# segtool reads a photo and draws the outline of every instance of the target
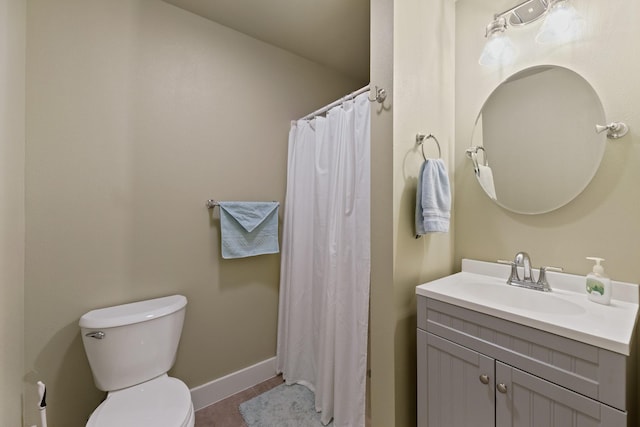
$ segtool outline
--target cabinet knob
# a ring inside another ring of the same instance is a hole
[[[485,385],[489,383],[489,376],[485,374],[481,374],[479,377],[480,382]]]
[[[507,393],[507,386],[503,383],[498,383],[496,387],[499,392],[502,393]]]

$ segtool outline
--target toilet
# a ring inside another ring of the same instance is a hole
[[[181,295],[170,296],[93,310],[83,315],[79,322],[84,347],[97,388],[107,392],[107,398],[92,412],[86,427],[193,427],[195,423],[194,410],[189,389],[181,380],[166,375],[174,363],[181,334],[188,299]]]

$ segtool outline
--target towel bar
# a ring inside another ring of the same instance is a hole
[[[207,209],[212,209],[219,206],[220,205],[219,202],[213,199],[208,199],[205,205]],[[274,199],[273,202],[276,202]]]

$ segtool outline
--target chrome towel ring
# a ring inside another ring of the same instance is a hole
[[[438,154],[438,158],[442,158],[441,147],[438,140],[437,139],[434,134],[423,135],[425,134],[418,133],[416,136],[416,144],[421,146],[422,154],[423,157],[426,162],[427,159],[424,150],[424,141],[427,139],[433,139],[435,142],[437,146],[439,155]]]

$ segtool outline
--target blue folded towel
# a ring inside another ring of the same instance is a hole
[[[222,257],[226,259],[237,258],[266,254],[279,253],[278,236],[278,202],[219,202],[220,209],[221,239]]]
[[[449,180],[445,165],[443,159],[429,159],[422,164],[418,179],[418,184],[416,198],[416,209],[415,213],[416,237],[423,235],[430,232],[448,232],[449,228],[451,204],[451,198]]]

